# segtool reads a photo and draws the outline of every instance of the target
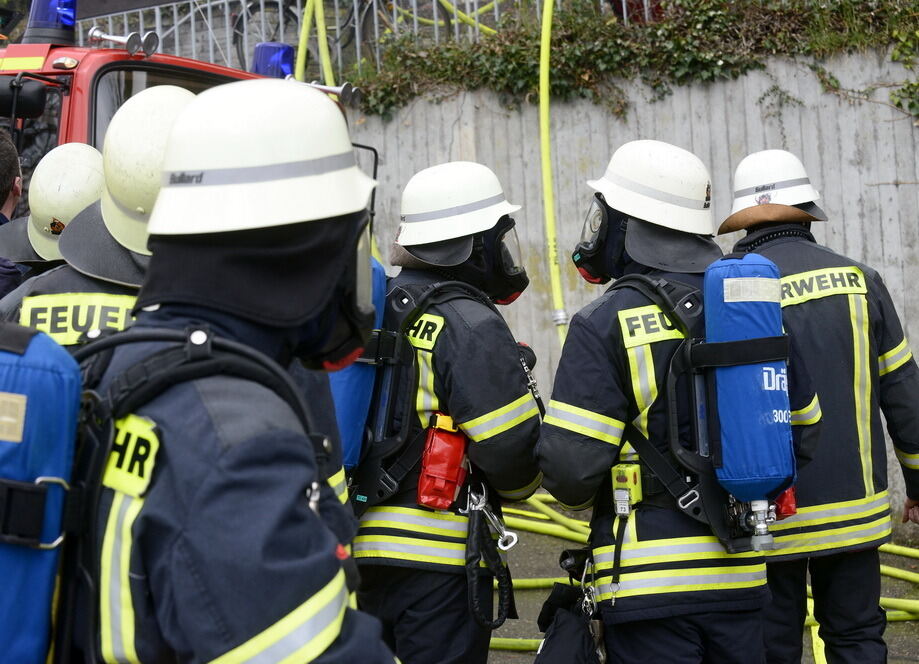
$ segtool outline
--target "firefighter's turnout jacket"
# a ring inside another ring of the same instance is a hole
[[[132,312],[138,289],[90,277],[65,264],[31,278],[0,300],[0,318],[43,331],[63,346],[75,345],[82,335],[90,330],[109,328],[120,330],[128,326],[133,320]]]
[[[817,244],[799,224],[757,231],[738,242],[734,251],[755,251],[776,262],[782,276],[783,324],[806,356],[825,414],[821,447],[813,462],[800,471],[796,485],[798,514],[769,528],[774,532],[776,549],[770,553],[771,559],[790,559],[876,546],[889,540],[891,531],[885,438],[881,418],[882,411],[906,480],[907,496],[919,499],[919,373],[890,296],[878,272]]]
[[[486,478],[491,498],[524,499],[535,491],[541,480],[533,453],[539,430],[539,411],[518,356],[518,347],[504,319],[492,307],[465,295],[428,308],[407,333],[417,355],[418,375],[409,440],[423,435],[435,411],[448,414],[468,438],[468,458],[475,470]],[[418,466],[404,478],[397,493],[380,505],[370,508],[362,517],[353,550],[358,563],[402,566],[445,572],[464,573],[468,518],[457,511],[466,505],[463,491],[454,511],[437,511],[417,505]],[[389,283],[389,298],[395,287],[403,285],[427,285],[445,280],[423,271],[405,269]],[[397,329],[402,320],[386,321],[387,329]]]
[[[311,509],[310,496],[319,473],[314,448],[287,402],[270,390],[252,381],[219,375],[178,384],[117,422],[114,443],[105,472],[97,523],[99,649],[106,664],[150,664],[169,661],[223,663],[262,662],[392,662],[375,620],[349,608],[342,537],[355,533],[355,518],[327,485],[321,488],[318,510]],[[215,334],[245,343],[273,356],[277,341],[266,329],[237,321],[228,327],[220,317],[206,319]],[[163,347],[160,343],[136,343],[117,348],[99,386],[103,390],[115,376]],[[151,326],[178,329],[201,322],[193,318],[141,312],[133,330]]]
[[[758,609],[768,600],[764,556],[758,552],[728,554],[709,527],[679,512],[667,493],[645,491],[645,500],[632,510],[624,525],[615,514],[610,470],[616,463],[636,463],[638,455],[629,443],[629,423],[665,453],[667,449],[666,381],[670,360],[682,337],[677,327],[648,298],[629,287],[607,292],[573,317],[562,352],[537,451],[546,489],[574,510],[594,505],[590,539],[601,611],[606,622],[646,620],[699,612]],[[807,384],[806,372],[795,372],[793,360],[789,363],[792,425],[814,424],[821,417],[819,400]],[[648,272],[649,276],[702,288],[701,275]],[[681,380],[680,436],[689,436],[689,389]],[[612,582],[617,549],[621,547],[618,584]],[[814,444],[813,427],[801,447]],[[616,534],[622,531],[622,541],[616,542]]]

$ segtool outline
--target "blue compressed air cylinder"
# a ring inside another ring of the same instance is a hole
[[[23,355],[0,349],[0,478],[32,484],[40,477],[57,478],[69,482],[73,458],[81,385],[80,368],[67,351],[43,333],[37,333],[30,341]],[[24,664],[45,664],[49,646],[52,602],[60,548],[44,550],[0,541],[0,577],[3,581],[3,592],[0,596],[0,661]],[[60,535],[65,493],[63,488],[49,480],[45,506],[42,543],[51,543]]]
[[[787,368],[785,360],[717,368],[713,370],[720,423],[720,455],[716,455],[716,474],[722,486],[740,501],[771,499],[792,482],[795,476]],[[741,258],[726,258],[713,262],[704,274],[705,339],[707,343],[736,341],[783,335],[780,276],[775,264],[761,255],[749,252]]]

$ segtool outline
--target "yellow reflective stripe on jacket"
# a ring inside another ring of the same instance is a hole
[[[597,600],[601,601],[614,598],[621,599],[626,597],[681,592],[692,592],[712,590],[725,590],[751,588],[766,585],[766,569],[763,563],[753,565],[720,567],[682,568],[670,570],[658,570],[634,573],[621,576],[619,584],[599,583]]]
[[[782,298],[781,306],[787,306],[796,305],[813,300],[835,295],[867,294],[867,289],[864,275],[859,268],[852,266],[826,268],[789,275],[781,278]]]
[[[632,422],[644,436],[648,436],[648,419],[651,407],[656,400],[658,393],[653,357],[650,345],[645,345],[627,349],[632,387],[639,415]]]
[[[864,486],[866,495],[874,494],[873,467],[871,452],[871,370],[869,324],[867,301],[866,296],[853,294],[848,296],[853,335],[854,369],[854,385],[855,415]]]
[[[101,655],[106,664],[140,664],[135,645],[135,618],[130,583],[130,557],[132,546],[132,527],[144,503],[143,498],[135,498],[114,490],[112,504],[107,521],[102,545],[99,595],[100,613]]]
[[[390,528],[423,534],[454,537],[466,539],[468,530],[468,517],[445,512],[435,512],[407,507],[389,506],[370,507],[360,518],[360,528]]]
[[[626,536],[620,560],[620,567],[623,567],[684,561],[707,560],[723,558],[737,559],[762,557],[762,552],[752,551],[729,555],[715,536],[691,537],[633,542]],[[596,548],[593,555],[596,570],[613,569],[616,545]]]
[[[408,537],[374,534],[367,535],[358,535],[354,540],[353,546],[355,559],[368,558],[381,558],[430,563],[453,566],[464,566],[466,543],[446,542]]]
[[[913,470],[919,470],[919,454],[908,453],[894,446],[894,450],[899,461],[906,468]]]
[[[345,469],[343,467],[338,469],[338,472],[333,475],[327,481],[329,485],[335,493],[335,495],[341,503],[343,505],[348,502],[348,482],[345,476]]]
[[[793,554],[814,552],[832,549],[840,549],[862,545],[886,539],[891,533],[892,528],[890,515],[886,513],[883,517],[866,523],[849,526],[818,531],[808,531],[784,535],[778,533],[774,533],[774,548],[766,553],[770,557]]]
[[[418,384],[416,396],[416,408],[422,427],[428,427],[431,415],[439,409],[439,401],[434,388],[434,381],[433,356],[431,352],[416,349],[418,372]]]
[[[459,425],[466,435],[474,442],[480,442],[506,431],[531,418],[539,415],[538,405],[531,393],[527,393],[506,405]]]
[[[802,426],[815,424],[821,419],[822,413],[818,397],[816,394],[811,402],[805,407],[799,410],[795,410],[791,411],[791,424]]]
[[[906,337],[894,348],[878,357],[879,371],[880,376],[893,372],[907,362],[912,358],[912,354],[907,342]]]
[[[770,525],[769,530],[774,533],[779,533],[784,530],[795,529],[810,526],[816,526],[868,517],[872,515],[889,509],[889,492],[885,490],[874,495],[858,499],[798,508],[796,514]]]
[[[107,328],[121,330],[128,326],[133,319],[131,314],[136,298],[132,295],[121,295],[101,293],[63,293],[55,294],[34,295],[23,298],[20,311],[19,323],[44,332],[61,345],[75,345],[82,335],[90,330]]]
[[[625,424],[615,419],[580,407],[554,400],[550,400],[546,413],[544,423],[597,439],[617,446],[620,444]]]
[[[338,638],[348,602],[344,571],[339,570],[328,584],[289,614],[253,638],[214,660],[210,664],[246,664],[307,663],[315,660]]]
[[[539,472],[532,482],[526,486],[520,489],[507,491],[503,490],[497,490],[500,496],[506,500],[522,500],[530,496],[541,484],[543,477],[542,472]]]
[[[465,551],[468,528],[468,517],[446,512],[436,512],[417,508],[396,506],[376,506],[367,510],[360,519],[359,532],[353,543],[353,558],[358,559],[385,559],[416,562],[453,567],[465,564]]]

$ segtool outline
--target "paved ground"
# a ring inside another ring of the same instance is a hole
[[[510,561],[515,577],[520,578],[562,576],[557,564],[558,552],[567,546],[563,540],[521,532],[521,540],[509,555]],[[504,637],[540,638],[535,621],[548,590],[532,590],[528,591],[517,591],[516,598],[520,619],[515,621],[509,620],[495,635]],[[919,663],[919,622],[895,622],[888,625],[886,636],[890,653],[889,663],[894,664]],[[919,586],[884,577],[883,594],[889,597],[919,599]],[[493,664],[518,664],[533,661],[534,654],[492,651],[489,662]],[[919,560],[882,555],[882,563],[912,571],[919,572]],[[809,664],[814,662],[810,649],[809,629],[805,639],[805,656],[802,661]],[[919,541],[913,541],[912,546],[919,546]]]

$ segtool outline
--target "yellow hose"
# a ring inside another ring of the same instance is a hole
[[[497,31],[489,27],[476,22],[475,19],[461,11],[448,0],[439,0],[440,4],[449,12],[454,14],[462,22],[474,27],[477,26],[480,31],[486,34],[492,35],[497,34]]]
[[[557,499],[549,493],[537,493],[532,496],[533,499],[538,500],[545,503],[558,503]]]
[[[566,577],[547,577],[543,578],[511,579],[514,590],[524,590],[552,588],[555,583],[569,584],[569,579]]]
[[[919,549],[912,548],[888,543],[880,546],[880,552],[919,559]]]
[[[502,507],[502,513],[507,514],[526,517],[544,521],[549,519],[549,517],[542,514],[526,510],[506,507]]]
[[[547,517],[566,528],[576,533],[582,533],[589,530],[590,526],[587,522],[568,517],[547,506],[542,502],[531,497],[526,500],[529,505]]]
[[[564,344],[568,321],[564,303],[558,254],[551,157],[550,128],[550,61],[553,6],[554,0],[545,0],[543,7],[540,50],[539,93],[539,120],[543,198],[547,249],[553,308],[552,318],[557,328],[560,344]]]
[[[495,637],[491,637],[489,648],[495,650],[530,652],[536,651],[541,643],[542,639],[510,638]]]
[[[297,61],[294,67],[294,78],[300,81],[306,81],[306,61],[307,45],[310,40],[310,28],[312,27],[313,15],[316,11],[313,7],[317,0],[306,0],[306,7],[303,8],[303,22],[300,26],[300,42],[297,46]]]
[[[889,577],[911,582],[919,585],[919,573],[911,572],[897,568],[885,565],[880,565],[881,574]]]
[[[511,529],[518,530],[551,536],[580,543],[587,543],[587,533],[577,533],[565,527],[554,524],[546,524],[522,518],[509,516],[504,519],[506,525]]]
[[[910,600],[881,597],[880,604],[882,608],[897,610],[912,613],[919,613],[919,600]]]
[[[324,13],[324,8],[322,0],[315,0],[315,14],[316,22],[319,57],[322,72],[325,85],[331,86],[335,86],[335,82],[329,47],[327,37]]]

